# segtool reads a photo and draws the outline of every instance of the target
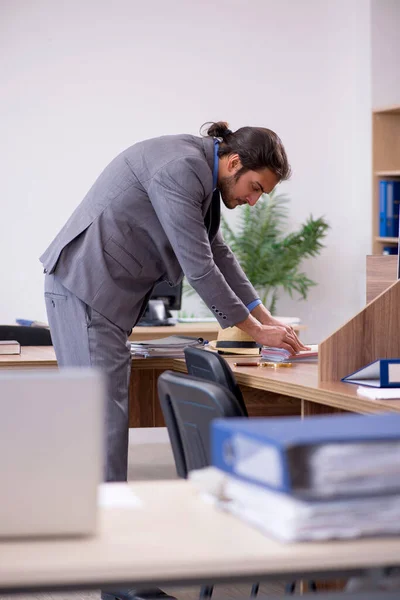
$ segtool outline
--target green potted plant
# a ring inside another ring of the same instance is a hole
[[[312,214],[297,232],[286,233],[289,198],[287,194],[274,192],[260,199],[254,207],[247,205],[242,208],[235,232],[228,224],[226,219],[222,218],[222,228],[225,240],[231,248],[247,276],[259,294],[264,305],[270,310],[271,314],[275,314],[277,301],[281,291],[287,292],[292,298],[295,291],[302,299],[306,299],[309,289],[317,284],[301,271],[301,264],[304,259],[318,255],[324,246],[321,242],[326,235],[329,226],[324,218],[313,219]],[[185,281],[183,293],[190,295],[195,292]]]
[[[288,216],[288,195],[275,191],[267,197],[260,199],[254,207],[244,205],[235,232],[222,218],[222,227],[225,240],[233,251],[247,276],[259,294],[264,305],[274,314],[280,291],[287,292],[292,298],[295,291],[302,299],[306,299],[309,289],[317,284],[301,271],[301,264],[304,259],[318,255],[323,247],[321,241],[326,235],[329,226],[324,218],[313,219],[312,214],[297,232],[286,233],[286,223]]]

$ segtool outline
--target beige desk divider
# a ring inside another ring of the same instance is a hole
[[[396,280],[389,288],[385,290],[349,321],[319,345],[319,382],[337,381],[355,371],[380,358],[400,358],[400,280]]]

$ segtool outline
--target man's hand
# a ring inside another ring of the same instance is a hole
[[[291,354],[295,354],[302,350],[310,349],[302,344],[295,333],[293,328],[278,321],[270,316],[269,324],[263,324],[257,319],[250,314],[246,320],[236,324],[236,327],[247,333],[258,343],[266,346],[279,347],[288,350]]]
[[[282,325],[260,325],[260,329],[256,336],[253,336],[256,342],[266,346],[278,347],[288,350],[291,354],[295,354],[306,348],[299,340],[293,329],[292,332]]]
[[[281,327],[285,328],[286,331],[294,336],[300,346],[300,350],[310,350],[311,348],[302,344],[302,343],[299,339],[292,326],[283,323],[271,316],[268,322],[264,324],[270,326]]]
[[[263,325],[264,325],[276,328],[277,327],[284,328],[288,335],[290,340],[294,338],[295,342],[295,347],[299,349],[294,352],[305,350],[310,350],[310,348],[302,344],[295,332],[292,326],[283,323],[271,316],[270,312],[266,308],[264,305],[260,304],[254,308],[251,313],[251,317],[253,317],[257,320]],[[285,347],[284,345],[278,344],[259,342],[267,345],[278,347]],[[254,337],[252,333],[248,332],[249,333]],[[242,322],[246,324],[246,321]]]

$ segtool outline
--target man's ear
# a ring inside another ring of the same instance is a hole
[[[237,154],[232,154],[228,156],[227,167],[229,172],[235,172],[241,168],[242,167],[239,155]]]

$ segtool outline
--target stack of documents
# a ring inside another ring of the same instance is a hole
[[[400,388],[380,388],[378,389],[371,387],[358,386],[357,390],[357,394],[363,397],[371,399],[391,399],[400,400]]]
[[[218,507],[231,513],[264,533],[285,542],[351,538],[376,535],[391,535],[400,533],[400,494],[395,495],[363,497],[325,501],[307,501],[253,484],[242,481],[214,467],[210,467],[189,473],[189,478],[200,490],[208,501],[212,500]]]
[[[263,346],[261,350],[261,359],[270,362],[282,363],[287,362],[316,362],[318,359],[318,345],[311,345],[309,351],[301,351],[295,355],[291,355],[289,351],[282,348]]]
[[[381,388],[397,388],[399,393],[400,383],[400,358],[389,358],[387,359],[378,359],[349,375],[342,378],[341,381],[372,387]]]
[[[348,415],[300,418],[238,419],[215,419],[211,425],[212,463],[214,469],[204,483],[220,505],[263,530],[283,540],[310,540],[400,533],[400,415],[387,414],[383,415]]]
[[[200,347],[204,345],[204,340],[201,338],[197,338],[182,336],[169,336],[164,338],[135,342],[131,342],[131,355],[147,358],[151,357],[164,358],[184,358],[184,348],[190,346],[196,346]]]

